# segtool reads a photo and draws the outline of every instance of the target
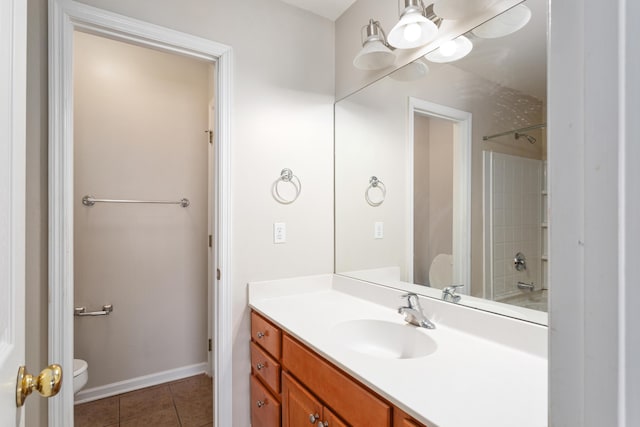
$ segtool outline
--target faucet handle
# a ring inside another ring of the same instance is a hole
[[[408,308],[421,308],[418,295],[412,292],[408,292],[402,295],[401,294],[401,298],[407,298],[407,300]],[[412,298],[414,298],[415,303],[412,302]]]
[[[458,284],[456,285],[452,285],[445,287],[442,291],[442,300],[448,301],[450,297],[450,300],[456,303],[460,301],[461,297],[461,296],[456,294],[456,289],[460,287],[464,287],[464,285],[462,284]]]

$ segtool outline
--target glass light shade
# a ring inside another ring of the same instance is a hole
[[[512,8],[475,28],[472,32],[477,37],[489,39],[502,37],[515,32],[524,27],[529,21],[531,17],[531,10],[524,5],[520,4]]]
[[[388,47],[387,47],[379,40],[367,41],[353,61],[353,64],[356,68],[364,70],[377,70],[389,67],[395,62],[395,56]]]
[[[470,53],[473,48],[472,42],[466,36],[460,36],[455,39],[445,43],[437,49],[425,55],[426,59],[432,62],[441,63],[452,62],[461,59]]]
[[[493,0],[435,0],[433,8],[435,14],[439,17],[448,20],[457,20],[476,15],[497,1]]]
[[[390,45],[400,49],[407,49],[414,48],[425,45],[437,36],[438,27],[431,21],[426,18],[418,12],[411,12],[403,15],[388,35],[388,42]]]
[[[424,77],[428,74],[429,68],[422,58],[420,58],[398,69],[389,75],[390,78],[394,80],[404,82],[408,82],[415,81]]]

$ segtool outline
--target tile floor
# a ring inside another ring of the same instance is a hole
[[[210,377],[203,374],[192,377],[82,404],[75,406],[75,427],[206,427],[213,427],[212,420],[212,382]]]

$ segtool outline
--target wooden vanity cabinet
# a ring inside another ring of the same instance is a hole
[[[251,417],[252,427],[299,427],[303,426],[328,427],[426,427],[364,386],[341,370],[292,337],[282,332],[279,328],[256,312],[251,312]]]

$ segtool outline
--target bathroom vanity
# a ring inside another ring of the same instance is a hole
[[[254,283],[249,284],[249,302],[251,309],[251,406],[253,426],[297,426],[309,424],[319,426],[420,426],[437,427],[500,426],[541,427],[547,425],[547,334],[546,327],[428,298],[420,297],[423,312],[436,325],[435,330],[408,325],[397,309],[406,302],[399,290],[336,275],[318,276]]]

